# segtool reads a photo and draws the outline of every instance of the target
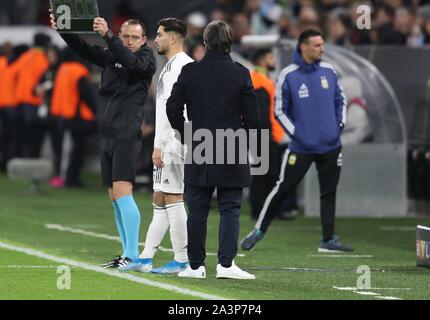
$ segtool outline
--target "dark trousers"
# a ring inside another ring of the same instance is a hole
[[[322,223],[323,235],[323,240],[328,240],[334,235],[335,219],[336,193],[340,175],[342,162],[341,148],[322,154],[311,154],[295,153],[287,151],[284,156],[281,168],[280,177],[276,185],[266,199],[265,203],[259,217],[256,227],[265,233],[271,222],[276,216],[286,198],[303,178],[313,162],[315,162],[317,168],[320,190],[320,214]]]
[[[11,137],[11,132],[10,123],[8,122],[6,114],[5,109],[0,109],[0,170],[5,172],[7,163],[10,157],[9,154],[9,148],[10,150],[9,142],[11,141],[12,135]]]
[[[212,195],[216,187],[199,187],[186,185],[185,192],[189,212],[187,224],[188,232],[188,255],[191,268],[196,269],[201,266],[205,265],[206,252],[205,248],[207,231],[207,220],[209,212],[209,207]],[[237,253],[237,248],[239,233],[239,220],[241,207],[242,189],[217,187],[217,196],[218,208],[220,213],[219,236],[218,263],[226,267],[230,266]]]
[[[251,219],[258,219],[267,197],[277,182],[280,172],[283,156],[283,155],[288,147],[279,144],[271,140],[269,144],[269,169],[266,175],[252,176],[250,191]],[[279,211],[275,216],[279,214],[283,211],[288,211],[297,209],[296,189],[293,189],[283,203]]]
[[[24,157],[29,158],[39,158],[44,138],[45,130],[45,124],[42,119],[39,118],[38,114],[39,106],[29,105],[24,104],[19,107],[20,111],[22,115],[23,123],[23,148],[22,152]]]
[[[7,145],[7,149],[6,162],[10,159],[23,156],[22,150],[23,148],[23,123],[22,114],[20,108],[16,107],[9,108],[5,108],[3,111],[8,125],[8,129],[10,132],[10,139]]]
[[[66,129],[68,129],[71,135],[72,143],[72,149],[70,153],[69,158],[65,182],[67,186],[81,186],[82,184],[80,176],[82,171],[87,153],[86,146],[88,138],[95,132],[96,128],[95,122],[75,121],[66,121]]]

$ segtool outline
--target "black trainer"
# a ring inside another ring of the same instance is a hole
[[[119,264],[119,263],[122,259],[122,257],[120,256],[118,256],[112,259],[112,260],[101,265],[100,267],[107,269],[114,268],[112,269],[118,268]]]

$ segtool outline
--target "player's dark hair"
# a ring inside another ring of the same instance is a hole
[[[273,52],[272,51],[272,50],[268,48],[262,48],[264,49],[259,49],[252,54],[251,58],[251,62],[255,65],[257,65],[260,59]]]
[[[143,32],[142,36],[146,36],[147,29],[144,23],[141,21],[137,19],[130,19],[123,23],[121,29],[126,25],[140,25],[143,31]]]
[[[298,44],[299,46],[302,44],[307,44],[309,39],[309,38],[313,37],[320,36],[323,38],[324,38],[323,34],[320,32],[316,30],[312,29],[307,29],[301,33],[298,40]]]
[[[233,41],[233,32],[231,28],[225,22],[221,21],[213,21],[205,28],[203,37],[206,45],[207,49],[212,50],[221,51],[225,53],[231,53],[231,48]]]
[[[177,18],[165,18],[161,20],[160,20],[158,24],[158,27],[162,26],[163,27],[165,32],[174,32],[178,34],[183,38],[186,38],[187,34],[187,27],[186,23],[182,20]]]

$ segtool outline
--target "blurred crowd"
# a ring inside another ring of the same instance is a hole
[[[278,34],[282,37],[296,39],[303,30],[310,28],[322,31],[326,36],[327,42],[342,46],[375,44],[394,45],[421,46],[430,43],[430,0],[374,0],[370,1],[348,0],[217,0],[217,5],[210,15],[209,19],[224,19],[230,22],[235,32],[238,41],[245,35]],[[366,5],[370,8],[371,30],[359,30],[357,21],[362,17],[363,11],[357,10],[361,5]]]
[[[49,37],[37,34],[31,46],[21,45],[14,47],[9,44],[0,44],[0,169],[5,172],[8,160],[15,157],[40,158],[45,136],[50,136],[55,172],[51,186],[83,186],[80,176],[88,150],[86,143],[96,132],[97,105],[94,73],[86,63],[80,60],[67,50],[61,50],[50,43]],[[343,46],[376,44],[387,45],[422,46],[430,43],[430,0],[259,0],[216,0],[204,1],[207,5],[182,17],[188,24],[187,52],[195,60],[201,60],[205,52],[202,35],[205,27],[211,20],[226,20],[232,27],[236,37],[234,51],[249,59],[255,67],[256,74],[263,74],[266,88],[273,87],[273,83],[269,85],[276,61],[270,50],[254,51],[244,48],[239,44],[243,36],[277,34],[283,38],[296,39],[304,29],[313,28],[321,31],[325,34],[327,42]],[[343,138],[344,145],[371,141],[371,130],[366,112],[367,106],[361,92],[354,92],[359,86],[356,79],[346,77],[341,80],[348,98],[348,121],[351,125],[346,129]],[[153,145],[155,114],[155,95],[152,87],[145,109],[145,122],[141,129],[144,143],[139,173],[147,177],[144,183],[151,184],[152,174],[151,156]],[[272,130],[272,146],[273,159],[278,160],[288,144],[288,138],[276,129],[276,122],[267,116],[271,113],[273,93],[268,89],[270,99],[262,99],[261,105],[266,104],[266,119],[261,120]],[[108,22],[115,33],[126,19],[140,17],[136,10],[135,1],[121,0]],[[48,24],[48,1],[30,1],[16,0],[15,7],[31,6],[36,24]],[[267,193],[276,181],[279,167],[277,162],[266,181],[257,181],[251,193],[258,195]],[[360,30],[356,25],[360,15],[356,9],[361,5],[368,5],[370,9],[371,29]],[[13,5],[0,9],[0,24],[19,23],[20,17]],[[72,148],[67,161],[63,161],[64,133],[69,133],[72,140]],[[297,209],[297,202],[293,199],[284,211],[290,212]],[[255,196],[256,203],[251,205],[256,213],[262,202]],[[66,97],[73,98],[74,104],[65,104]],[[20,18],[30,19],[28,15],[24,14]]]
[[[52,186],[61,187],[65,185],[72,187],[82,187],[81,172],[87,154],[86,145],[88,138],[96,132],[96,117],[97,101],[94,89],[91,82],[89,66],[68,49],[60,49],[52,45],[50,36],[40,33],[35,35],[32,46],[24,45],[12,46],[9,42],[0,47],[0,170],[6,172],[8,161],[14,158],[39,159],[42,155],[42,149],[46,136],[50,137],[53,157],[54,177],[50,182]],[[63,157],[63,145],[65,132],[71,135],[72,147],[68,153],[67,166],[61,176]]]

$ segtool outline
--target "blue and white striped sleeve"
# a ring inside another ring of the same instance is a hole
[[[292,71],[292,67],[288,67],[283,70],[279,76],[276,88],[275,107],[275,117],[281,126],[292,139],[295,133],[295,126],[293,121],[289,117],[289,109],[291,108],[290,101],[290,92],[286,76]]]
[[[343,128],[346,124],[346,118],[347,100],[342,87],[337,79],[337,75],[336,77],[336,84],[335,101],[336,115],[339,125]]]

